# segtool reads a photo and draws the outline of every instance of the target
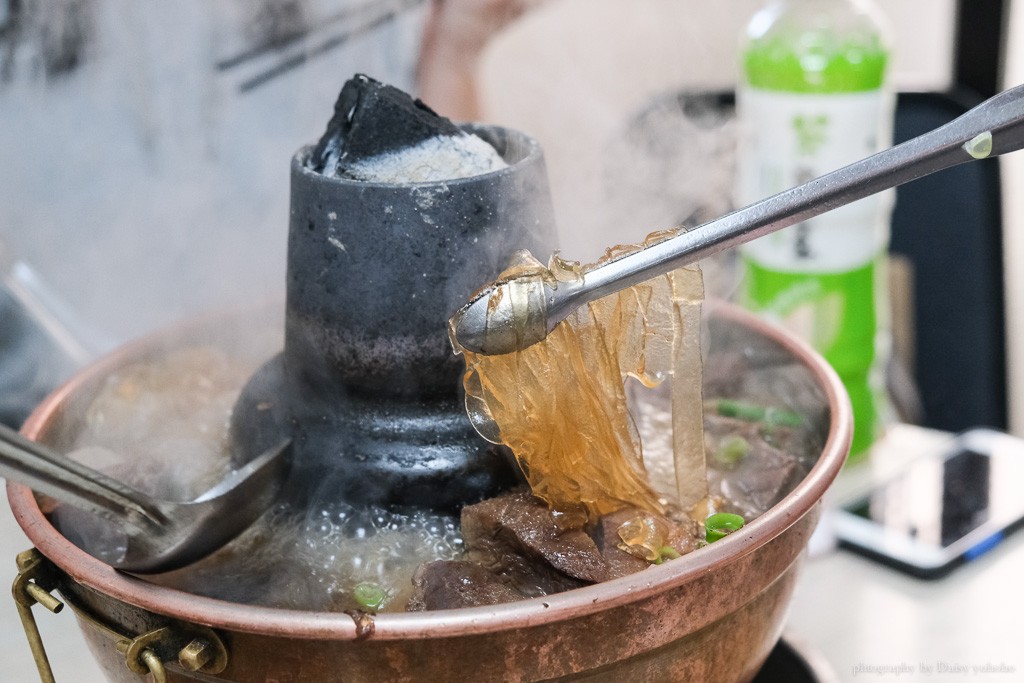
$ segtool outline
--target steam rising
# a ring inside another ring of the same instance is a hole
[[[99,14],[81,65],[44,89],[28,72],[0,85],[1,157],[18,163],[0,164],[0,229],[18,251],[97,328],[121,340],[198,311],[272,298],[285,283],[283,226],[287,225],[288,161],[300,141],[314,139],[322,127],[323,102],[329,101],[340,73],[363,70],[404,86],[410,85],[406,61],[393,57],[394,45],[415,46],[420,16],[403,17],[379,42],[352,44],[333,59],[310,63],[300,72],[245,95],[238,95],[239,72],[214,69],[217,58],[241,51],[246,35],[232,10],[198,1],[148,8],[143,15]],[[203,349],[171,353],[153,365],[139,365],[112,376],[88,411],[76,444],[95,449],[80,455],[141,490],[169,499],[188,500],[222,475],[227,465],[226,426],[240,386],[263,360],[281,347],[280,306],[255,315],[254,338],[232,338],[225,352]],[[462,549],[452,517],[355,509],[337,501],[321,499],[304,511],[277,507],[229,548],[188,570],[163,577],[161,582],[227,599],[301,608],[351,609],[351,587],[362,580],[408,586],[395,579],[423,560],[459,558]],[[688,204],[658,198],[660,185],[685,186],[658,170],[638,171],[650,150],[613,150],[607,184],[615,222],[642,206],[640,215],[627,217],[639,235],[721,208],[697,201],[712,194],[689,186]],[[570,257],[608,245],[587,235],[563,246]],[[471,293],[442,286],[436,291],[456,310]],[[400,605],[402,589],[393,589],[388,598]],[[505,265],[495,249],[494,271]]]
[[[97,395],[83,397],[90,405],[68,406],[68,427],[79,430],[74,442],[62,445],[93,466],[157,496],[185,501],[209,486],[226,468],[227,417],[239,388],[265,355],[280,345],[276,335],[261,335],[246,341],[249,353],[238,353],[239,341],[253,328],[251,320],[218,320],[218,333],[203,335],[210,344],[170,349],[127,365],[110,375]],[[388,602],[384,609],[402,609],[411,589],[410,578],[417,564],[435,559],[459,559],[465,554],[455,518],[431,513],[360,509],[339,501],[322,500],[302,510],[283,505],[274,508],[233,543],[192,567],[153,578],[156,582],[196,593],[241,602],[310,610],[354,610],[353,591],[357,584],[369,582],[382,586]],[[800,477],[820,450],[828,418],[821,392],[810,375],[783,350],[734,332],[713,337],[704,396],[736,396],[765,405],[781,405],[807,417],[806,429],[792,431],[779,427],[769,432],[772,441],[795,455],[773,453],[781,465],[768,470],[757,457],[728,472],[712,469],[709,474],[713,497],[729,493],[727,505],[751,518],[775,502],[791,477]],[[674,494],[671,434],[671,411],[651,392],[644,392],[650,401],[640,407],[637,426],[648,449],[645,459],[659,491]],[[62,511],[55,520],[68,537],[82,541],[81,516],[65,516]],[[724,423],[729,433],[743,432],[754,443],[758,424]],[[117,549],[117,535],[100,539]]]
[[[424,6],[399,13],[370,34],[347,42],[250,92],[239,93],[239,84],[273,67],[282,57],[320,44],[340,27],[332,17],[368,4],[365,0],[333,0],[303,4],[301,22],[269,26],[248,3],[213,3],[197,0],[139,5],[124,11],[111,2],[27,0],[9,5],[27,10],[22,18],[46,22],[48,32],[32,23],[0,58],[0,238],[68,303],[78,316],[116,343],[199,312],[264,300],[283,291],[285,234],[288,214],[288,161],[299,145],[322,132],[324,107],[336,93],[339,73],[369,72],[407,89],[412,86],[411,63],[419,42]],[[75,56],[58,75],[42,67],[48,42],[80,24],[87,30],[76,31]],[[264,50],[233,66],[228,61],[282,35],[292,36],[288,49]],[[294,32],[312,26],[305,37]]]
[[[387,601],[403,606],[411,587],[409,576],[423,559],[456,559],[463,551],[456,518],[421,511],[405,513],[376,508],[360,509],[325,498],[302,510],[279,504],[231,544],[198,564],[154,578],[157,582],[195,593],[248,603],[300,609],[355,610],[351,592],[358,583],[373,582],[386,588]],[[172,500],[190,500],[222,477],[228,464],[226,446],[228,417],[242,383],[254,369],[254,361],[273,346],[273,339],[264,335],[260,350],[255,343],[250,354],[230,352],[207,346],[172,351],[151,362],[136,363],[111,376],[85,412],[83,430],[76,436],[74,457],[149,494]],[[66,536],[102,557],[123,552],[124,537],[116,529],[67,508],[59,508],[55,520]]]

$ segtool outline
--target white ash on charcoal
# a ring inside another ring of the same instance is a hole
[[[358,75],[345,84],[335,105],[335,112],[310,159],[312,169],[326,176],[363,181],[395,184],[451,180],[475,176],[504,168],[508,165],[493,147],[478,136],[465,132],[449,120],[440,116],[422,102],[397,89],[363,75]]]

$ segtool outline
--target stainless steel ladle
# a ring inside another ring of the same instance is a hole
[[[191,502],[177,502],[155,499],[0,425],[0,476],[24,483],[34,490],[114,523],[127,536],[127,547],[122,557],[109,562],[115,568],[134,573],[156,573],[178,568],[203,558],[226,544],[254,522],[271,505],[284,480],[290,441],[283,441],[231,473],[218,484]]]
[[[899,145],[775,195],[703,225],[591,269],[585,269],[581,277],[561,282],[543,272],[500,280],[482,289],[451,319],[456,344],[472,352],[493,355],[511,353],[540,341],[578,306],[729,248],[749,241],[906,182],[968,161],[1012,152],[1024,147],[1024,86],[1017,86],[985,101],[948,124]]]

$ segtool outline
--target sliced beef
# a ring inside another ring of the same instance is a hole
[[[439,561],[422,565],[413,580],[414,593],[407,608],[412,611],[426,609],[446,609],[499,603],[556,593],[631,574],[647,568],[652,564],[619,548],[618,528],[625,522],[639,515],[652,515],[634,508],[628,508],[603,517],[594,527],[592,537],[584,527],[582,517],[573,522],[568,515],[553,515],[544,503],[524,488],[462,508],[462,533],[469,561]],[[695,523],[678,524],[659,514],[651,517],[666,530],[664,543],[682,555],[697,547],[699,525]]]
[[[631,508],[627,508],[605,516],[600,519],[595,533],[597,543],[608,566],[610,578],[617,578],[638,572],[648,567],[651,563],[619,548],[621,538],[618,531],[623,524],[641,514],[650,516],[661,526],[667,530],[667,534],[664,545],[671,547],[681,555],[685,554],[695,549],[701,536],[699,526],[695,523],[680,524],[662,516],[654,515]]]
[[[566,526],[553,516],[545,504],[523,488],[462,508],[462,535],[471,559],[493,572],[511,577],[529,593],[531,585],[544,594],[558,591],[608,579],[608,568],[595,542],[581,526]]]
[[[712,415],[706,415],[704,420],[705,442],[709,455],[709,463],[714,463],[713,454],[723,439],[738,435],[746,439],[750,447],[747,456],[731,467],[708,467],[709,486],[711,493],[730,502],[728,511],[737,513],[749,520],[765,512],[785,495],[801,472],[798,459],[794,456],[770,443],[768,439],[784,442],[789,439],[789,430],[780,426],[767,431],[759,423]]]
[[[472,562],[442,560],[421,565],[413,578],[414,591],[406,609],[410,611],[449,609],[504,603],[522,599],[526,596],[505,582],[499,576]]]
[[[703,369],[703,387],[705,396],[734,396],[741,385],[744,374],[749,368],[749,358],[741,351],[724,351],[711,354],[704,360]]]

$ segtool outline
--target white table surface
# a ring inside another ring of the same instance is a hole
[[[788,631],[822,655],[841,681],[986,681],[1009,683],[1024,681],[1024,533],[1011,538],[994,550],[939,581],[920,581],[849,553],[828,548],[826,532],[816,537],[814,552],[808,557],[791,606]],[[29,546],[4,501],[0,516],[0,579],[4,584],[0,607],[0,681],[25,682],[39,680],[17,614],[7,588],[15,577],[14,557]],[[54,615],[36,607],[37,621],[49,651],[57,683],[98,683],[104,680],[77,630],[73,617],[67,611]],[[945,435],[903,427],[892,431],[886,441],[885,461],[892,463],[930,446]],[[841,493],[861,485],[862,472],[846,472],[835,489]],[[984,673],[971,668],[986,665],[1010,667],[1015,671]],[[955,667],[966,667],[966,672],[956,674]]]
[[[814,541],[790,609],[789,630],[821,654],[841,681],[987,681],[1009,683],[1024,681],[1024,532],[1010,537],[996,548],[938,580],[930,581],[914,578],[857,555],[828,547],[828,517],[826,512]],[[828,504],[834,504],[862,489],[874,477],[884,477],[889,470],[950,438],[948,434],[898,425],[876,447],[870,464],[843,472],[830,492]],[[990,664],[993,671],[980,670]]]

